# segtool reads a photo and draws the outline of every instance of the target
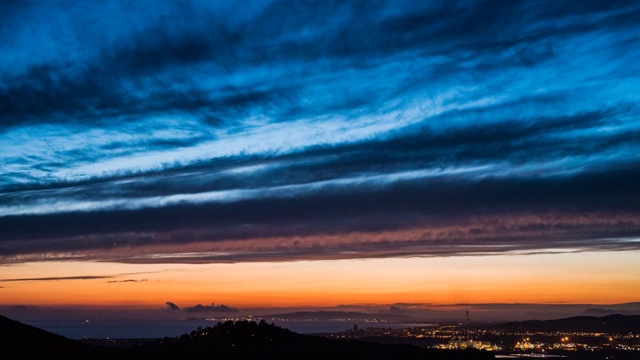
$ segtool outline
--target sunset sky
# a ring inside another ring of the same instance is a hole
[[[415,306],[419,304],[618,304],[640,301],[640,5],[639,1],[257,1],[1,1],[0,7],[0,313],[24,314],[45,308],[83,311],[88,308],[141,309],[164,316],[179,308],[216,314],[249,309],[338,308],[345,305]]]

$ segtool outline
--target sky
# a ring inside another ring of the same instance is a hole
[[[640,4],[636,1],[257,1],[22,1],[0,1],[0,203],[0,310],[20,315],[44,308],[83,309],[93,307],[163,311],[224,313],[253,308],[334,307],[347,304],[446,304],[469,303],[619,304],[640,301],[640,60]]]

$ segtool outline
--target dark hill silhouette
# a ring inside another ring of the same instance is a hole
[[[635,332],[640,332],[640,315],[629,315],[613,314],[604,317],[584,316],[580,316],[561,319],[540,321],[541,320],[533,320],[518,322],[513,322],[497,325],[498,328],[513,331],[518,330],[541,331],[545,331],[549,332],[553,331],[574,332],[582,331],[587,332],[624,333]]]
[[[17,358],[25,359],[41,357],[54,358],[65,356],[76,358],[92,356],[93,359],[100,358],[106,358],[107,354],[102,352],[102,349],[57,335],[35,327],[1,316],[0,317],[0,347],[6,353],[11,353],[18,354]],[[14,351],[7,351],[10,349]]]

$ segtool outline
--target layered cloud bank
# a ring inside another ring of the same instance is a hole
[[[0,261],[6,263],[48,259],[85,259],[131,262],[213,262],[312,259],[612,249],[640,248],[640,63],[640,6],[635,2],[555,2],[542,6],[534,1],[414,2],[340,2],[303,3],[256,1],[239,7],[233,2],[93,3],[1,4],[0,51]]]

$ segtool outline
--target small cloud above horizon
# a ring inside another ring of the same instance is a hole
[[[227,306],[223,304],[217,305],[215,303],[211,303],[211,305],[206,305],[198,304],[193,306],[185,307],[181,307],[176,304],[172,302],[166,302],[165,304],[166,306],[165,311],[181,311],[189,313],[204,313],[208,312],[227,313],[236,313],[240,311],[239,309]]]
[[[239,309],[227,306],[223,304],[217,305],[213,303],[210,305],[204,305],[198,304],[191,307],[187,307],[183,309],[185,312],[194,313],[208,312],[229,313],[235,313],[239,312]]]
[[[179,311],[180,309],[180,307],[174,303],[170,302],[167,302],[165,303],[167,307],[166,306],[165,311]]]

